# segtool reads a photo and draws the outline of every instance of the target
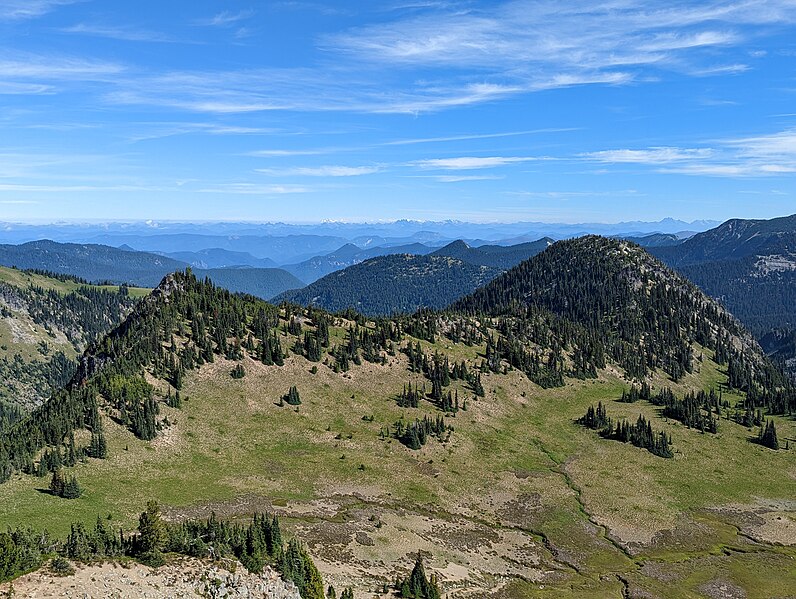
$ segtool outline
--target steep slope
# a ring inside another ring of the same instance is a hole
[[[441,308],[490,280],[499,273],[497,269],[469,264],[452,258],[437,256],[417,256],[404,254],[373,258],[326,276],[302,289],[287,292],[275,297],[275,301],[287,301],[303,305],[314,305],[330,311],[340,311],[350,308],[370,316],[413,312],[421,308]]]
[[[236,293],[247,293],[265,299],[269,299],[286,291],[303,287],[303,282],[285,270],[277,268],[247,268],[225,268],[202,270],[196,270],[197,276],[207,276],[217,285]]]
[[[715,228],[695,235],[678,246],[660,250],[656,254],[669,264],[676,267],[752,257],[779,257],[796,262],[796,215],[766,220],[753,220],[733,219],[725,222]]]
[[[186,264],[163,256],[141,252],[134,252],[103,245],[61,243],[45,240],[16,245],[0,245],[0,265],[25,269],[35,269],[76,276],[89,281],[108,281],[119,284],[124,283],[154,288],[166,274],[185,268]]]
[[[453,310],[494,315],[510,314],[528,309],[546,310],[567,321],[584,327],[601,340],[609,354],[633,376],[645,377],[650,370],[661,368],[676,380],[693,367],[693,343],[715,350],[725,358],[730,348],[735,347],[749,360],[748,369],[761,360],[761,353],[755,341],[732,316],[691,283],[665,266],[637,245],[625,241],[594,236],[557,242],[546,251],[516,267],[452,306]]]
[[[732,421],[747,403],[761,406],[762,378],[753,377],[754,392],[743,398],[707,350],[677,382],[656,369],[646,379],[657,390],[669,387],[678,398],[722,385],[720,435],[684,425],[648,401],[619,402],[628,384],[612,351],[626,321],[619,319],[590,327],[587,310],[611,314],[604,297],[578,296],[570,321],[537,303],[531,309],[509,301],[458,311],[371,322],[352,314],[353,320],[232,295],[184,273],[168,277],[122,324],[86,352],[71,386],[0,437],[0,473],[11,479],[0,486],[0,502],[8,508],[3,522],[70,531],[66,517],[94,526],[98,512],[129,528],[147,499],[158,498],[172,520],[212,513],[233,517],[277,506],[284,523],[305,542],[329,581],[365,596],[406,572],[406,556],[422,550],[449,596],[532,596],[543,585],[551,596],[620,596],[631,586],[657,596],[699,595],[698,586],[743,571],[733,584],[765,596],[786,596],[794,555],[790,528],[792,480],[782,474],[796,467],[794,452],[771,450],[749,442],[749,429]],[[646,310],[637,321],[642,338],[655,334],[673,313],[653,299],[669,284],[681,289],[681,279],[628,243],[591,239],[546,250],[558,258],[545,263],[570,268],[560,282],[575,293],[592,289],[594,282],[578,283],[595,266],[610,274],[610,294],[642,303]],[[670,439],[675,454],[667,460],[632,444],[606,440],[575,422],[600,400],[614,418],[635,421],[641,415]],[[85,497],[68,501],[38,491],[43,479],[13,472],[46,472],[54,451],[100,447],[106,440],[107,458],[98,460],[92,450],[66,470],[85,488]],[[747,335],[731,320],[726,328],[718,307],[697,292],[693,295],[694,325],[679,324],[682,330],[701,330],[703,320],[715,326],[714,336],[742,346]],[[741,365],[766,360],[754,347],[727,351]],[[796,433],[792,420],[769,414],[784,439]],[[591,370],[583,365],[602,354],[604,364]],[[664,581],[657,571],[678,562]],[[526,262],[512,272],[540,271]],[[562,375],[535,378],[543,370]]]
[[[418,243],[390,246],[381,246],[361,248],[353,244],[349,243],[328,254],[321,256],[317,256],[299,263],[287,265],[282,268],[290,272],[306,284],[312,283],[328,274],[332,273],[374,257],[397,254],[403,254],[424,255],[430,252],[430,247]]]
[[[59,279],[50,276],[0,267],[0,402],[24,409],[35,407],[68,382],[76,370],[76,356],[83,352],[89,343],[113,328],[128,315],[137,300],[126,289],[94,287],[67,277]],[[0,429],[3,425],[2,409],[0,409]]]
[[[696,235],[678,246],[666,248],[653,248],[652,252],[698,285],[709,295],[718,299],[760,339],[775,331],[796,330],[796,215],[768,220],[730,220],[716,228]],[[796,353],[789,355],[779,353],[786,361],[796,357]]]
[[[508,269],[534,256],[544,250],[553,243],[552,239],[546,237],[536,241],[508,246],[494,245],[484,245],[477,247],[472,247],[463,241],[459,240],[432,252],[432,256],[445,256],[457,259],[467,263],[479,266],[485,266],[502,270]]]

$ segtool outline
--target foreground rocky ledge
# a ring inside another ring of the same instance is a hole
[[[297,589],[293,583],[284,582],[276,571],[266,568],[262,574],[251,574],[238,562],[227,560],[222,565],[193,558],[180,558],[156,569],[133,562],[123,563],[106,563],[83,566],[76,564],[76,574],[69,576],[59,576],[52,573],[47,567],[19,578],[13,582],[13,597],[30,599],[61,598],[94,599],[168,599],[204,597],[214,599],[228,598],[269,599],[301,599]],[[7,583],[0,586],[0,597],[5,598],[11,585]]]

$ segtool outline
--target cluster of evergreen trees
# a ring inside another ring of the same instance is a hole
[[[413,569],[409,576],[405,578],[397,577],[394,584],[394,588],[402,599],[441,599],[441,594],[436,575],[427,576],[424,567],[422,555],[418,553]]]
[[[402,420],[397,421],[393,426],[392,436],[407,447],[414,450],[420,449],[433,436],[442,442],[447,442],[451,434],[454,430],[452,426],[446,424],[442,415],[435,418],[425,416],[421,419],[416,419],[414,422],[407,424]],[[382,430],[382,437],[388,436]]]
[[[282,574],[283,578],[296,584],[303,599],[324,599],[323,581],[309,554],[296,538],[284,543],[278,518],[267,514],[255,514],[252,521],[247,525],[219,520],[214,514],[205,520],[190,520],[178,523],[167,522],[162,519],[158,504],[151,501],[140,516],[138,530],[131,534],[112,529],[99,517],[94,527],[87,528],[81,524],[73,524],[67,538],[57,539],[46,532],[25,528],[10,529],[6,532],[0,532],[0,583],[9,580],[23,573],[39,567],[50,557],[59,556],[83,562],[128,556],[153,565],[163,564],[165,554],[173,553],[205,558],[236,557],[250,572],[260,572],[266,564],[272,566]]]
[[[421,392],[416,383],[413,390],[410,382],[409,388],[404,387],[398,401],[399,405],[403,407],[417,407],[419,399],[427,398],[445,412],[457,412],[459,408],[458,392],[444,391],[453,381],[464,381],[470,386],[476,396],[484,396],[484,391],[479,370],[471,370],[463,360],[450,366],[449,358],[437,351],[430,357],[423,351],[419,342],[413,343],[409,342],[403,349],[409,361],[410,372],[421,373],[431,382],[431,388],[428,393],[424,384]],[[486,370],[485,365],[481,368]],[[466,404],[466,398],[463,403]]]
[[[288,393],[283,396],[282,400],[286,403],[293,406],[297,406],[302,403],[300,397],[297,387],[294,385],[289,388]]]
[[[672,458],[674,454],[671,449],[671,438],[663,432],[654,432],[650,422],[640,415],[635,423],[631,423],[624,419],[618,420],[615,425],[608,415],[604,405],[599,401],[597,408],[590,406],[584,416],[578,420],[580,424],[593,430],[597,430],[603,438],[616,440],[625,443],[629,443],[637,447],[646,449],[658,457]]]
[[[60,469],[53,472],[49,488],[52,495],[63,498],[70,499],[76,499],[81,496],[82,491],[75,476],[65,477]]]
[[[777,450],[780,448],[775,425],[773,420],[768,420],[765,424],[765,426],[761,426],[757,441],[760,444],[771,449]]]

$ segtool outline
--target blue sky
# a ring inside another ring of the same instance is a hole
[[[686,220],[776,216],[796,212],[796,0],[677,2],[539,0],[503,2],[397,0],[393,2],[245,2],[232,1],[0,0],[0,221],[159,219],[288,221],[420,219],[425,220],[605,222],[672,216]]]

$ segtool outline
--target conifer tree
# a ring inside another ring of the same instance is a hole
[[[138,535],[136,540],[139,554],[142,558],[151,563],[158,563],[163,560],[161,553],[167,541],[167,537],[166,526],[162,520],[158,503],[154,501],[148,501],[146,510],[139,517]]]
[[[760,444],[771,449],[778,450],[780,447],[777,436],[775,425],[773,420],[768,420],[765,425],[765,427],[761,426],[761,429],[758,438]]]

